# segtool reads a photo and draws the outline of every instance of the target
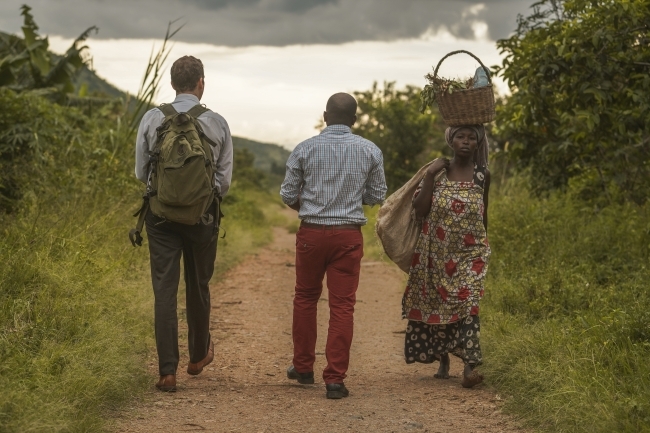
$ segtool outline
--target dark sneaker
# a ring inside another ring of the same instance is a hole
[[[297,380],[301,384],[314,384],[314,376],[313,372],[304,373],[300,373],[296,371],[294,366],[292,364],[287,370],[287,379]]]
[[[333,383],[326,385],[326,397],[329,399],[340,399],[346,397],[350,394],[348,390],[343,383]]]

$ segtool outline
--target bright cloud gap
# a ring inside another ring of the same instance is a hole
[[[502,62],[494,42],[486,39],[486,25],[478,20],[474,25],[475,40],[458,39],[445,29],[425,33],[420,38],[391,41],[354,42],[337,45],[292,45],[281,47],[255,46],[234,48],[214,45],[176,42],[169,57],[171,61],[183,55],[193,55],[203,60],[206,76],[206,91],[202,102],[226,118],[234,135],[265,142],[277,143],[291,149],[301,141],[316,134],[315,126],[323,113],[326,100],[331,94],[341,91],[350,92],[368,89],[373,82],[396,81],[398,88],[408,84],[424,86],[424,77],[447,52],[463,49],[474,53],[489,67]],[[93,59],[93,66],[99,75],[118,87],[133,94],[137,93],[152,46],[159,47],[161,40],[114,39],[102,40],[90,39],[88,43]],[[461,54],[446,59],[440,70],[441,76],[464,77],[471,76],[479,65],[472,57]],[[50,43],[54,52],[62,52],[72,43],[73,39],[51,36]],[[173,100],[174,92],[164,79],[157,102]],[[495,78],[495,85],[500,93],[507,93],[507,88],[501,80]]]

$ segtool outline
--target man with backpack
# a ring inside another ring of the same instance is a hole
[[[353,316],[360,271],[360,262],[363,255],[363,238],[360,227],[368,222],[364,215],[362,204],[374,205],[383,202],[387,190],[384,173],[382,152],[375,144],[351,132],[351,127],[356,121],[357,101],[348,93],[336,93],[328,99],[323,117],[327,127],[318,135],[300,143],[289,156],[286,166],[286,175],[280,192],[283,202],[299,212],[301,224],[296,236],[296,281],[293,308],[293,327],[292,332],[294,347],[293,364],[287,369],[287,377],[303,384],[313,384],[316,339],[317,335],[317,309],[325,274],[329,293],[330,320],[325,352],[327,365],[323,373],[327,398],[338,399],[349,396],[344,381],[348,369],[353,330]]]
[[[152,281],[155,300],[155,333],[160,377],[156,385],[160,391],[176,392],[176,373],[179,361],[178,338],[177,295],[180,276],[180,260],[182,255],[186,288],[186,312],[190,361],[186,372],[191,375],[198,375],[214,358],[214,346],[209,332],[210,318],[210,300],[209,283],[213,274],[220,218],[220,201],[230,187],[233,162],[233,147],[229,126],[223,117],[199,104],[205,87],[203,63],[191,56],[184,56],[175,61],[171,69],[171,84],[177,94],[174,102],[149,110],[142,118],[136,138],[136,177],[147,185],[138,225],[130,234],[132,243],[140,245],[142,240],[140,233],[144,222],[148,236]]]

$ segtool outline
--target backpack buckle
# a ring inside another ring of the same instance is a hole
[[[140,233],[141,232],[136,229],[131,229],[129,233],[129,238],[134,248],[136,246],[142,246],[142,243],[143,239]]]

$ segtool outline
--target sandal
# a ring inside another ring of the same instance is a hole
[[[461,384],[464,388],[471,388],[476,385],[480,384],[483,380],[484,379],[483,375],[478,372],[474,370],[468,375],[463,375],[463,378]]]

